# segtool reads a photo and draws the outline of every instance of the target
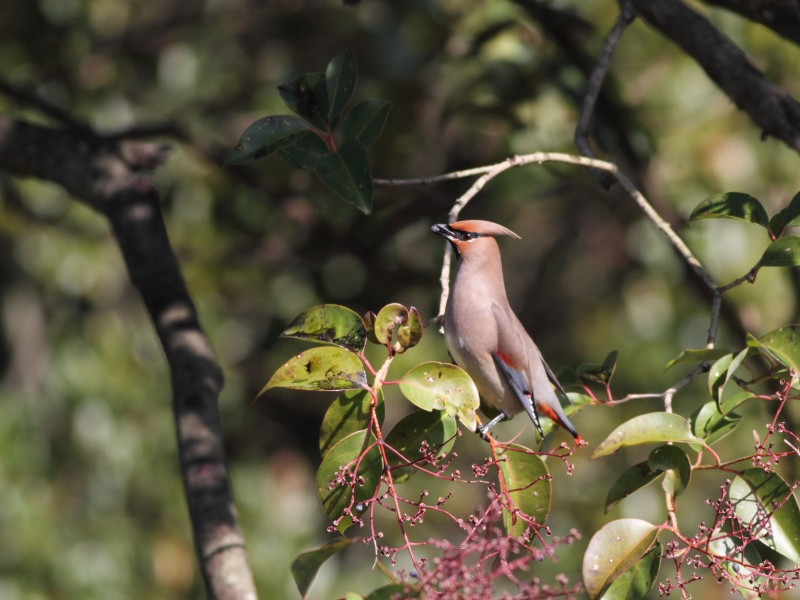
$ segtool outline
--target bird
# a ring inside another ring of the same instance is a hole
[[[446,304],[443,323],[446,346],[455,363],[469,374],[484,402],[500,412],[477,431],[486,440],[491,427],[504,419],[509,419],[525,409],[542,439],[544,438],[538,415],[543,414],[570,433],[580,446],[585,443],[562,409],[557,392],[566,396],[563,388],[509,304],[505,287],[500,251],[495,236],[502,235],[520,239],[518,235],[501,225],[486,220],[464,220],[451,223],[432,225],[432,232],[445,238],[451,245],[457,257],[456,271]]]

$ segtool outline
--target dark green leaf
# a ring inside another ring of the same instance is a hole
[[[282,336],[287,337],[307,340],[340,346],[353,352],[362,352],[366,344],[366,326],[358,314],[346,307],[333,304],[325,304],[312,307],[306,310],[293,320],[287,329],[282,332]]]
[[[357,140],[367,147],[371,146],[378,138],[382,132],[392,106],[390,102],[382,99],[370,99],[357,104],[347,115],[342,124],[342,135],[344,140]]]
[[[770,229],[775,237],[781,236],[785,229],[800,224],[800,192],[793,197],[788,206],[777,212],[770,220]]]
[[[423,410],[445,410],[448,415],[457,417],[470,431],[475,431],[477,424],[476,410],[479,406],[479,396],[474,383],[467,373],[455,365],[437,362],[426,362],[411,369],[399,382],[400,390],[407,399]]]
[[[691,466],[688,457],[684,451],[675,446],[666,445],[653,449],[648,458],[648,464],[653,471],[664,472],[665,477],[662,483],[662,487],[666,493],[676,496],[682,493],[688,485],[691,477]]]
[[[376,439],[365,431],[359,431],[351,434],[335,444],[323,458],[315,479],[324,512],[329,519],[336,520],[342,517],[337,526],[337,530],[343,533],[353,522],[350,515],[344,515],[348,508],[353,516],[358,516],[366,507],[361,503],[372,497],[379,483],[383,469],[382,458],[379,450],[374,443]],[[348,474],[347,481],[335,483],[341,467],[346,467]],[[357,478],[363,478],[363,483],[358,483]],[[354,484],[347,483],[355,480]]]
[[[277,115],[263,118],[250,125],[242,135],[237,146],[228,153],[223,162],[224,165],[243,164],[251,163],[266,157],[273,153],[294,143],[308,133],[308,124],[294,116],[286,115]]]
[[[545,463],[540,457],[524,447],[516,444],[510,444],[508,449],[502,455],[500,466],[511,500],[520,511],[540,524],[544,524],[550,512],[552,489],[549,472]],[[518,536],[525,532],[527,525],[519,516],[504,510],[503,518],[506,531],[509,535]]]
[[[305,597],[312,584],[317,573],[323,564],[330,558],[342,550],[358,541],[359,540],[346,538],[340,536],[314,549],[299,554],[296,559],[292,562],[291,571],[301,596]]]
[[[338,152],[323,156],[318,160],[315,172],[322,182],[343,199],[352,204],[366,214],[370,214],[372,210],[372,182],[369,161],[365,148],[359,141],[351,140],[344,143]]]
[[[406,460],[402,459],[389,449],[387,449],[389,464],[393,468],[393,477],[395,484],[406,480],[418,471],[414,466],[400,467],[419,461],[424,457],[421,448],[425,445],[428,453],[438,457],[445,455],[450,452],[455,441],[457,426],[454,418],[446,415],[443,411],[433,411],[417,410],[403,418],[392,430],[386,438],[387,445],[403,455]],[[431,465],[423,463],[421,467],[430,469]]]
[[[420,597],[420,592],[412,586],[406,584],[394,583],[382,587],[372,591],[364,600],[408,600]]]
[[[358,71],[354,53],[350,50],[346,50],[332,59],[327,67],[325,76],[328,102],[328,121],[333,122],[353,95],[357,82]]]
[[[614,581],[618,577],[627,571],[642,559],[655,542],[659,527],[642,520],[629,518],[610,522],[597,531],[590,541],[584,556],[582,570],[586,591],[591,599],[599,598]]]
[[[790,325],[769,332],[757,339],[748,334],[747,341],[747,345],[766,352],[788,368],[796,373],[800,373],[800,325]]]
[[[340,440],[357,431],[367,429],[370,421],[372,396],[368,390],[351,390],[339,396],[331,405],[324,416],[320,429],[320,451],[323,456]],[[381,393],[379,390],[376,409],[378,424],[382,426],[385,413],[385,408]]]
[[[704,201],[694,209],[689,220],[695,220],[715,218],[729,218],[754,223],[769,229],[769,218],[762,204],[754,197],[744,193],[730,192],[714,196]]]
[[[687,363],[706,362],[712,362],[730,353],[729,351],[717,348],[702,348],[698,349],[688,349],[684,350],[676,357],[668,362],[665,368],[667,370],[675,365]]]
[[[674,413],[659,412],[640,415],[620,425],[600,444],[592,455],[593,459],[609,455],[621,448],[649,443],[676,442],[698,443],[704,445],[704,441],[692,434],[688,421],[681,416]]]
[[[329,147],[316,133],[308,132],[290,145],[279,150],[280,155],[292,165],[297,168],[308,171],[314,171],[320,158],[330,153]]]
[[[409,316],[409,311],[402,304],[396,303],[392,303],[385,306],[379,311],[374,320],[373,325],[375,336],[379,343],[386,345],[391,344],[394,333],[399,326],[408,322]]]
[[[309,73],[301,76],[293,81],[285,83],[277,88],[284,101],[291,110],[321,130],[328,131],[328,100],[326,86],[326,79],[324,73]]]
[[[728,370],[733,360],[733,354],[727,354],[715,362],[709,369],[708,380],[708,388],[711,398],[719,405],[725,385],[729,381]]]
[[[767,248],[759,261],[759,265],[763,267],[788,267],[800,265],[800,237],[791,236],[779,238],[772,242]]]
[[[786,557],[795,564],[800,564],[800,509],[790,487],[775,473],[768,473],[760,468],[752,468],[744,471],[734,478],[729,490],[729,497],[734,506],[734,511],[743,521],[743,525],[751,528],[750,534],[768,547]]]
[[[398,351],[404,351],[418,344],[423,334],[423,323],[420,315],[418,311],[415,307],[411,307],[408,311],[408,316],[406,322],[397,326],[396,331],[396,336],[399,346]]]
[[[366,376],[361,359],[356,355],[342,348],[341,347],[318,347],[307,350],[295,356],[278,369],[259,393],[259,397],[270,389],[277,387],[301,390],[318,391],[340,391],[363,388],[366,384]]]
[[[604,385],[608,383],[613,376],[614,371],[616,367],[616,363],[618,352],[615,350],[608,354],[602,363],[586,363],[579,365],[576,371],[578,377],[585,380],[600,383]]]
[[[731,412],[722,413],[715,402],[708,402],[694,412],[690,419],[693,433],[699,437],[703,438],[709,445],[728,435],[738,426],[741,421],[741,416]],[[748,397],[753,396],[748,393]]]
[[[650,483],[661,474],[653,470],[646,460],[630,467],[624,471],[611,487],[608,492],[605,504],[605,513],[609,512],[618,502]]]
[[[708,545],[710,553],[722,559],[722,566],[733,581],[742,584],[737,589],[742,597],[746,600],[757,600],[763,596],[752,589],[758,586],[765,590],[766,579],[762,576],[757,575],[761,570],[762,558],[759,553],[756,544],[749,543],[745,545],[741,539],[737,537],[723,534],[720,530],[715,530]],[[740,550],[744,546],[744,551]]]
[[[645,600],[655,583],[660,568],[661,556],[664,549],[657,540],[650,549],[629,569],[614,579],[603,595],[601,600]]]

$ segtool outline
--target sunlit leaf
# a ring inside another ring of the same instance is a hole
[[[367,147],[373,144],[378,138],[382,132],[392,105],[390,101],[379,99],[369,99],[358,104],[349,111],[342,124],[342,135],[344,140],[357,140]]]
[[[623,499],[649,484],[661,474],[651,468],[647,461],[643,461],[626,469],[612,485],[608,492],[605,504],[605,513],[609,512],[613,507]]]
[[[264,158],[275,152],[293,144],[308,133],[308,124],[301,119],[288,115],[276,115],[260,119],[249,126],[242,135],[237,146],[228,153],[223,162],[224,165],[247,164]]]
[[[617,577],[624,573],[642,559],[655,542],[658,531],[658,527],[640,519],[627,518],[610,522],[597,531],[590,541],[584,556],[582,569],[585,587],[590,599],[599,598]]]
[[[348,49],[334,57],[327,66],[325,75],[328,104],[328,122],[333,122],[353,95],[357,83],[358,69],[353,51]]]
[[[351,140],[344,143],[338,151],[321,157],[317,162],[315,172],[322,182],[332,191],[349,203],[355,206],[365,214],[370,214],[372,210],[372,180],[368,157],[364,146],[356,140]]]
[[[296,317],[281,336],[320,342],[340,346],[353,352],[362,352],[366,344],[366,328],[364,322],[358,314],[346,307],[333,304],[324,304],[309,308]]]
[[[357,542],[359,540],[339,536],[314,549],[299,554],[292,563],[291,567],[291,571],[301,596],[305,597],[322,565],[330,558],[342,550]]]
[[[751,527],[750,534],[760,542],[789,559],[796,564],[800,564],[800,509],[790,487],[775,473],[768,473],[760,468],[752,468],[744,471],[734,478],[729,488],[729,498],[733,504],[735,513],[743,520],[743,525]]]
[[[713,534],[708,546],[709,552],[722,560],[721,565],[734,582],[741,584],[737,589],[740,595],[746,600],[756,600],[762,596],[752,589],[756,586],[764,586],[766,579],[758,574],[761,570],[760,566],[762,559],[755,544],[749,543],[745,546],[740,538],[724,534],[717,529]]]
[[[398,325],[395,332],[398,343],[400,347],[399,350],[403,351],[416,346],[419,342],[423,334],[423,324],[422,319],[418,311],[415,307],[411,307],[408,311],[407,321]]]
[[[774,236],[778,237],[783,233],[786,228],[796,226],[800,223],[800,192],[793,197],[788,206],[777,212],[770,220],[770,229]]]
[[[731,352],[717,348],[701,348],[699,349],[688,349],[684,350],[677,356],[668,362],[664,370],[666,370],[678,364],[715,361]]]
[[[396,303],[392,303],[383,307],[376,316],[373,323],[375,336],[379,343],[386,345],[391,343],[394,333],[400,325],[407,323],[409,316],[409,311],[402,304]]]
[[[650,443],[677,442],[698,443],[704,445],[704,441],[692,434],[690,426],[687,420],[681,416],[674,413],[659,412],[640,415],[618,426],[596,449],[592,457],[594,459],[612,454],[621,448]]]
[[[754,223],[769,229],[769,218],[762,204],[755,198],[749,194],[734,192],[729,192],[714,196],[704,201],[694,209],[689,220],[695,220],[715,218],[729,218]]]
[[[426,362],[411,369],[399,382],[400,390],[408,400],[423,410],[445,410],[448,415],[457,417],[470,431],[475,431],[477,423],[476,411],[479,406],[479,396],[474,383],[467,373],[455,365],[437,362]]]
[[[762,350],[766,350],[768,354],[787,367],[796,373],[800,373],[800,325],[790,325],[769,332],[757,339],[750,335],[747,338],[747,345]]]
[[[259,394],[260,395],[275,387],[315,391],[340,391],[363,388],[366,384],[366,375],[363,364],[357,355],[342,348],[333,346],[311,348],[293,357],[275,372]]]
[[[615,350],[608,354],[602,363],[585,363],[578,366],[575,372],[579,378],[589,381],[600,383],[604,385],[608,383],[611,379],[615,370],[618,352]]]
[[[324,455],[315,479],[318,492],[326,516],[332,520],[342,519],[338,522],[337,530],[342,533],[353,523],[352,516],[358,517],[365,509],[363,502],[372,497],[379,482],[383,469],[382,458],[373,436],[365,431],[357,431],[344,438],[336,444]],[[343,482],[336,482],[342,468],[346,468],[347,476]],[[351,511],[351,515],[345,515],[346,508]]]
[[[321,130],[327,130],[328,124],[328,101],[325,74],[317,72],[303,75],[292,81],[284,83],[277,88],[283,100],[291,110]]]
[[[759,265],[763,267],[788,267],[800,265],[800,237],[792,236],[779,238],[774,241],[767,247],[759,261]]]
[[[655,583],[659,572],[663,547],[657,540],[650,549],[629,569],[614,579],[602,596],[602,600],[645,600]]]
[[[722,414],[728,414],[745,402],[755,397],[753,393],[745,390],[742,390],[725,398],[720,405],[719,410]]]
[[[534,519],[536,523],[543,524],[546,520],[550,512],[552,488],[548,470],[546,464],[538,455],[530,453],[529,449],[516,444],[510,444],[508,449],[502,455],[500,466],[511,499],[516,507],[524,514]],[[506,532],[510,535],[517,536],[522,534],[527,526],[523,519],[504,510],[503,519]]]
[[[457,427],[454,417],[448,416],[443,411],[434,411],[416,410],[400,420],[386,437],[387,445],[404,456],[406,460],[401,459],[395,452],[387,449],[389,464],[392,468],[422,460],[424,455],[421,449],[426,444],[427,452],[437,457],[445,455],[450,452],[454,444]],[[412,466],[393,468],[393,478],[396,484],[406,480],[411,476],[419,471]],[[422,463],[421,467],[431,470],[431,465]]]
[[[691,477],[691,465],[685,452],[676,446],[666,445],[653,449],[648,458],[648,464],[653,471],[664,472],[665,476],[661,487],[669,494],[676,496],[682,493],[688,485]]]
[[[333,402],[324,415],[320,428],[320,451],[323,456],[340,440],[357,431],[367,429],[370,421],[372,396],[368,390],[351,390],[341,395]],[[382,396],[382,392],[379,391],[376,412],[378,424],[382,425],[385,413],[385,407]]]
[[[742,417],[732,412],[722,413],[715,402],[708,402],[694,412],[690,419],[693,433],[699,437],[703,438],[709,445],[728,435],[738,426],[741,421]],[[750,398],[753,394],[745,394]]]
[[[289,145],[279,150],[279,152],[282,157],[295,167],[308,171],[314,171],[320,158],[330,153],[329,147],[316,133],[308,132]]]

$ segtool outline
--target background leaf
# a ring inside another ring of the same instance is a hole
[[[250,125],[241,136],[238,144],[226,156],[223,162],[224,165],[246,164],[260,160],[281,149],[290,146],[308,133],[308,124],[296,117],[289,115],[277,115],[262,118]]]
[[[454,417],[446,415],[443,411],[434,411],[416,410],[400,420],[386,437],[386,444],[403,455],[408,461],[412,463],[422,458],[421,449],[423,442],[427,442],[429,451],[438,457],[449,453],[454,444],[457,427]],[[412,466],[402,468],[393,469],[393,478],[396,484],[406,480],[412,475],[419,471]],[[390,467],[396,467],[407,463],[387,448],[388,459]],[[420,465],[426,468],[430,469],[430,465]]]
[[[378,138],[382,132],[392,106],[391,102],[381,99],[370,99],[357,104],[347,115],[342,124],[342,135],[344,140],[357,140],[367,147],[371,146]]]
[[[302,75],[294,80],[283,84],[278,87],[281,97],[290,109],[307,121],[323,131],[327,131],[329,125],[328,114],[328,101],[325,74],[316,72]]]
[[[306,551],[298,555],[292,563],[291,568],[292,574],[302,597],[305,597],[322,565],[330,558],[342,550],[359,541],[340,536],[314,549]]]
[[[407,399],[423,410],[445,410],[448,415],[455,415],[471,432],[476,430],[476,412],[480,402],[478,392],[472,380],[466,372],[455,365],[431,361],[418,365],[407,372],[399,382],[400,390]]]
[[[315,172],[322,182],[340,197],[366,214],[370,214],[372,210],[372,180],[368,157],[363,145],[359,141],[351,140],[344,143],[338,152],[329,154],[320,158],[317,163]]]
[[[786,228],[795,226],[800,224],[800,192],[793,197],[788,206],[777,212],[770,220],[770,230],[776,237],[780,236]]]
[[[681,416],[674,413],[660,412],[655,412],[637,416],[617,427],[596,449],[592,456],[593,459],[609,455],[624,447],[639,445],[649,443],[671,442],[704,443],[701,439],[692,434],[690,426],[687,420]]]
[[[363,388],[367,381],[362,362],[357,355],[342,348],[332,346],[312,348],[293,357],[277,370],[259,393],[259,396],[271,389],[277,387],[300,390],[321,391],[340,391]]]
[[[781,237],[771,243],[764,252],[758,264],[763,267],[788,267],[800,265],[800,237],[791,236],[789,237]]]
[[[309,131],[288,146],[281,148],[279,152],[282,157],[295,167],[308,171],[314,171],[320,158],[330,153],[330,149],[326,143],[315,133]]]
[[[754,223],[769,229],[769,218],[762,204],[755,198],[749,194],[736,192],[729,192],[714,196],[704,201],[695,208],[690,216],[690,221],[713,218],[729,218]]]
[[[333,122],[351,98],[356,88],[358,73],[356,61],[353,51],[348,49],[334,57],[327,66],[325,76],[328,104],[328,121]]]
[[[282,336],[336,345],[353,352],[362,352],[366,344],[366,327],[360,316],[350,309],[343,306],[332,304],[324,304],[312,307],[304,311],[294,319],[290,325],[282,332]]]
[[[517,508],[540,524],[544,524],[550,512],[552,487],[547,466],[540,456],[530,453],[529,449],[517,444],[510,444],[508,449],[502,454],[502,458],[499,464],[510,496]],[[504,509],[503,520],[506,531],[509,535],[518,536],[524,532],[527,526],[523,520]]]

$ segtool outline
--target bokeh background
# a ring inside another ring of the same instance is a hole
[[[394,102],[385,133],[370,151],[374,176],[403,178],[438,174],[536,151],[575,152],[572,139],[587,71],[616,15],[616,3],[598,0],[560,1],[543,10],[538,2],[447,0],[364,1],[352,7],[333,0],[159,0],[5,0],[0,16],[0,77],[39,95],[105,133],[153,123],[176,123],[186,136],[162,138],[173,147],[169,161],[155,173],[171,238],[226,378],[220,405],[235,494],[258,588],[264,598],[298,598],[288,567],[295,554],[328,538],[312,478],[319,460],[317,429],[331,396],[281,392],[253,401],[272,371],[302,345],[277,338],[290,319],[310,305],[333,301],[363,312],[394,302],[417,306],[426,319],[437,313],[442,241],[428,232],[470,182],[460,181],[424,187],[376,187],[374,215],[364,217],[317,182],[275,157],[251,166],[221,168],[221,159],[247,125],[261,116],[287,112],[275,88],[302,73],[321,69],[342,49],[353,48],[361,70],[357,98],[382,97]],[[103,218],[50,184],[0,176],[0,599],[202,598],[177,466],[168,375],[160,348]],[[600,361],[611,349],[620,351],[614,393],[661,392],[686,371],[663,368],[681,349],[704,345],[711,301],[654,227],[616,187],[607,192],[583,169],[554,163],[514,170],[494,180],[462,214],[502,222],[524,238],[502,241],[510,300],[553,367]],[[692,207],[719,191],[743,191],[758,197],[772,215],[800,189],[797,153],[761,134],[682,52],[639,21],[630,27],[617,51],[594,131],[599,154],[619,162],[721,283],[742,275],[756,262],[768,241],[762,228],[732,221],[685,224]],[[655,484],[603,516],[604,495],[620,470],[646,457],[647,447],[591,463],[588,450],[577,452],[572,478],[555,465],[553,531],[561,536],[575,526],[584,538],[535,568],[545,582],[561,571],[578,582],[584,545],[601,524],[624,515],[663,521],[663,497]],[[745,330],[757,335],[797,319],[797,277],[790,270],[764,269],[755,282],[726,295],[719,344],[739,349]],[[798,49],[767,30],[728,13],[701,7],[773,80],[794,96],[800,94]],[[383,581],[368,547],[358,546],[331,561],[321,572],[311,598],[331,598],[350,590],[365,593]],[[627,417],[660,408],[656,400],[586,409],[572,420],[593,447]],[[678,513],[688,533],[711,514],[703,500],[716,497],[723,476],[708,472],[692,482]],[[744,426],[720,444],[731,459],[752,449],[752,430],[765,424],[770,407],[747,405]],[[447,359],[439,333],[427,331],[422,345],[397,363],[395,375],[425,359]],[[687,416],[708,399],[702,377],[676,397],[675,411]],[[48,123],[35,109],[0,95],[0,113]],[[410,407],[398,393],[389,394],[387,422],[397,421]],[[533,444],[533,429],[519,418],[502,430]],[[466,514],[484,500],[479,493],[463,492],[458,500]],[[461,452],[477,463],[486,447],[466,439]],[[701,597],[730,597],[712,582]]]

